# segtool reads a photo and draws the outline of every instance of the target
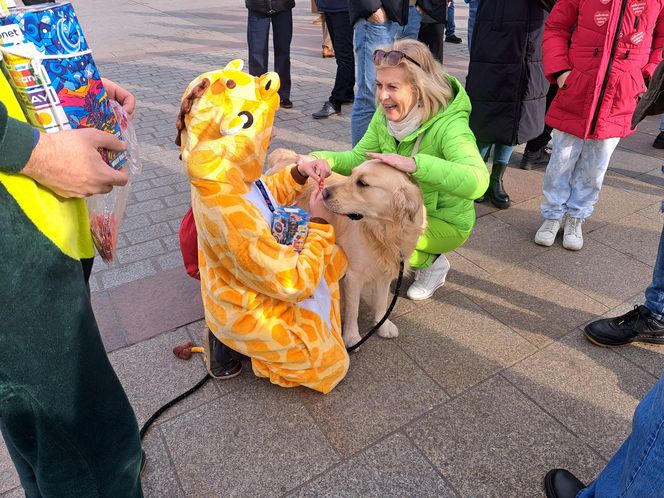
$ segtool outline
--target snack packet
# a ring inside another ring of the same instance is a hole
[[[273,211],[273,216],[271,230],[273,235],[278,243],[286,245],[290,245],[299,253],[302,249],[308,233],[308,225],[310,218],[310,214],[301,208],[294,206],[280,206]]]
[[[98,252],[104,261],[111,263],[115,262],[117,257],[117,244],[119,228],[123,217],[132,181],[140,172],[142,167],[138,152],[138,142],[133,125],[122,107],[118,102],[111,100],[110,105],[120,128],[120,138],[128,144],[125,154],[126,159],[122,168],[127,171],[129,179],[126,185],[119,187],[114,187],[112,191],[106,194],[99,194],[86,198],[88,209],[92,237]]]

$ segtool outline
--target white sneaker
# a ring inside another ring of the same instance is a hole
[[[445,255],[440,254],[431,266],[425,269],[416,272],[414,282],[407,291],[407,297],[412,300],[422,300],[430,298],[437,289],[444,285],[447,274],[450,268],[450,264]]]
[[[580,218],[567,216],[564,228],[563,247],[569,250],[578,251],[583,247],[582,225],[584,220]]]
[[[548,247],[552,246],[555,240],[557,234],[560,228],[560,220],[556,219],[546,219],[536,233],[534,239],[535,243],[539,245]]]

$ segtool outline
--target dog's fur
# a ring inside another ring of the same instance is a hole
[[[377,160],[370,160],[355,168],[350,176],[346,177],[334,173],[325,180],[324,203],[330,212],[329,221],[335,228],[336,243],[343,249],[348,259],[348,270],[341,283],[343,340],[348,347],[360,340],[358,317],[360,297],[368,304],[374,314],[374,324],[387,312],[390,282],[397,277],[401,258],[407,269],[407,262],[425,228],[426,216],[420,189],[406,174]],[[295,164],[296,153],[285,149],[277,149],[268,156],[268,175]],[[311,191],[318,187],[313,180],[309,180],[304,190],[297,198],[297,205],[307,210]],[[377,332],[383,337],[396,337],[399,329],[387,319]],[[362,219],[354,220],[347,215],[360,215]]]

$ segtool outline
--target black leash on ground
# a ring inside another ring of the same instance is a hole
[[[149,429],[159,416],[161,416],[165,411],[186,398],[195,392],[208,382],[212,377],[208,372],[197,384],[185,392],[165,404],[161,407],[148,419],[140,430],[140,439],[142,440]],[[360,341],[350,347],[346,348],[349,353],[357,349],[379,329],[388,318],[393,309],[396,304],[403,278],[404,264],[403,258],[400,262],[400,268],[399,273],[395,287],[393,298],[385,314]]]

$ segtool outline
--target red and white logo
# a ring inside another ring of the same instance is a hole
[[[597,11],[594,15],[594,20],[597,26],[600,27],[604,25],[608,20],[609,19],[610,11]]]
[[[636,44],[638,44],[642,42],[644,38],[644,32],[637,32],[633,34],[632,34],[630,38],[631,43]]]
[[[630,7],[633,13],[637,16],[638,16],[642,15],[646,8],[647,4],[648,3],[644,0],[635,0],[630,3]]]

